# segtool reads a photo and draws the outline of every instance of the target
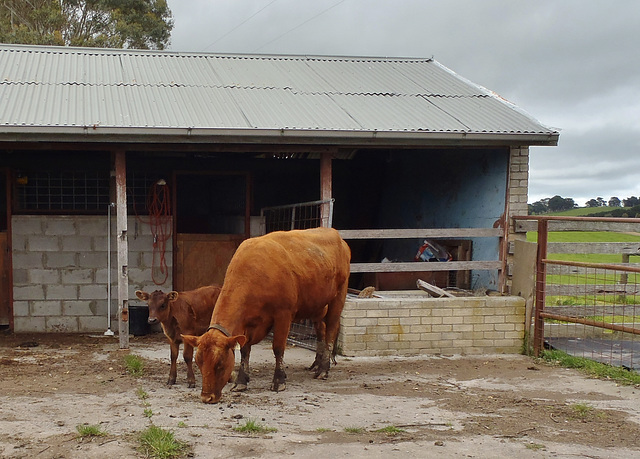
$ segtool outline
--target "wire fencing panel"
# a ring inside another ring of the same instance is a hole
[[[260,213],[265,225],[265,232],[282,231],[314,228],[323,226],[332,227],[334,199],[329,200],[322,200],[278,206],[262,208]],[[291,324],[288,340],[288,344],[293,344],[312,350],[316,350],[316,339],[315,326],[311,320],[303,320]]]
[[[545,304],[541,316],[544,320],[544,338],[547,346],[561,350],[574,356],[587,358],[615,366],[621,366],[640,371],[640,268],[629,266],[546,260]]]

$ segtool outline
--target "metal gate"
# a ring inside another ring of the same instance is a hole
[[[282,230],[306,229],[324,226],[328,227],[332,226],[334,199],[322,200],[278,206],[262,208],[260,214],[264,221],[266,233]],[[312,350],[316,350],[316,335],[313,323],[309,319],[292,323],[289,334],[288,343],[300,346]]]
[[[534,351],[537,356],[545,346],[561,350],[571,355],[590,359],[615,366],[640,370],[640,265],[630,263],[630,256],[640,256],[640,242],[551,243],[548,238],[551,223],[551,231],[594,231],[612,233],[640,232],[640,223],[637,219],[574,217],[566,218],[538,217],[537,228],[538,250],[536,270],[536,292],[534,322]],[[600,263],[575,261],[583,254],[598,255],[590,258],[619,258],[620,262],[604,262]],[[617,237],[606,237],[613,240]]]

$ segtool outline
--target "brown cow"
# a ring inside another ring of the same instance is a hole
[[[180,345],[183,341],[180,334],[203,334],[209,325],[212,313],[221,289],[219,286],[205,286],[194,290],[181,292],[172,291],[166,294],[159,290],[149,293],[142,291],[136,291],[136,296],[149,305],[149,313],[148,324],[161,323],[163,330],[169,341],[171,350],[171,364],[169,378],[167,384],[171,385],[175,384],[177,375],[177,359]],[[184,341],[183,358],[187,365],[187,377],[188,387],[195,387],[195,377],[192,364],[193,354],[193,346]]]
[[[328,376],[330,361],[338,331],[347,291],[350,266],[350,249],[335,229],[317,228],[307,230],[280,231],[244,241],[238,248],[228,267],[223,287],[208,330],[203,336],[183,336],[184,342],[199,348],[195,358],[203,377],[202,402],[215,403],[220,400],[222,389],[229,380],[235,363],[234,349],[237,343],[241,348],[241,361],[234,390],[244,390],[249,380],[249,359],[251,346],[261,341],[273,329],[273,351],[276,362],[271,391],[285,390],[286,375],[283,366],[283,357],[291,321],[308,318],[315,322],[319,340],[314,365],[316,378],[324,372],[324,379]]]

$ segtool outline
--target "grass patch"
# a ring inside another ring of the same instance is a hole
[[[331,432],[332,430],[333,429],[325,428],[318,428],[317,427],[316,432],[321,433]]]
[[[139,399],[144,401],[145,400],[149,397],[148,393],[140,387],[138,387],[136,391],[136,394]]]
[[[384,433],[384,434],[392,436],[406,432],[405,430],[394,426],[389,426],[376,430],[375,431],[375,432],[380,433]]]
[[[534,443],[526,443],[525,446],[527,449],[534,450],[541,450],[546,448],[546,446],[542,444]]]
[[[345,427],[344,430],[345,432],[355,434],[360,434],[365,432],[365,429],[361,427]]]
[[[580,418],[584,418],[590,414],[594,409],[593,407],[587,404],[582,403],[579,403],[571,405],[571,408],[575,416]]]
[[[564,352],[557,350],[544,350],[541,355],[544,360],[564,367],[577,369],[589,376],[601,379],[613,380],[617,383],[624,385],[640,385],[640,376],[637,372],[619,367],[615,367],[597,362],[586,358],[572,356]]]
[[[140,433],[139,440],[140,445],[139,450],[147,457],[151,458],[166,459],[177,458],[187,454],[189,447],[187,444],[180,441],[175,438],[173,433],[153,425]]]
[[[144,416],[148,418],[151,418],[153,414],[152,410],[149,408],[145,408],[143,412]]]
[[[124,360],[126,371],[131,375],[135,377],[140,377],[143,375],[144,367],[144,363],[141,357],[133,354],[128,354],[124,356]]]
[[[234,428],[234,430],[238,432],[249,433],[260,433],[277,432],[276,428],[265,426],[261,424],[255,420],[249,419],[242,425]]]
[[[97,437],[105,436],[108,434],[98,425],[92,425],[83,424],[75,426],[80,438]]]

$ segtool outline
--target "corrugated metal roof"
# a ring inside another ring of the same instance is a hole
[[[527,135],[523,143],[556,144],[558,134],[491,92],[462,78],[432,59],[207,54],[15,45],[0,45],[0,135],[19,132],[27,127],[30,134],[63,132],[73,134],[75,128],[91,127],[92,134],[109,127],[109,135],[117,135],[119,128],[128,134],[153,135],[161,127],[164,135],[184,136],[185,128],[191,136],[203,133],[210,135],[282,135],[285,131],[294,135],[321,132],[323,137],[359,135],[390,136],[400,141],[403,133],[429,133],[431,140],[442,134],[480,135],[488,138]]]

